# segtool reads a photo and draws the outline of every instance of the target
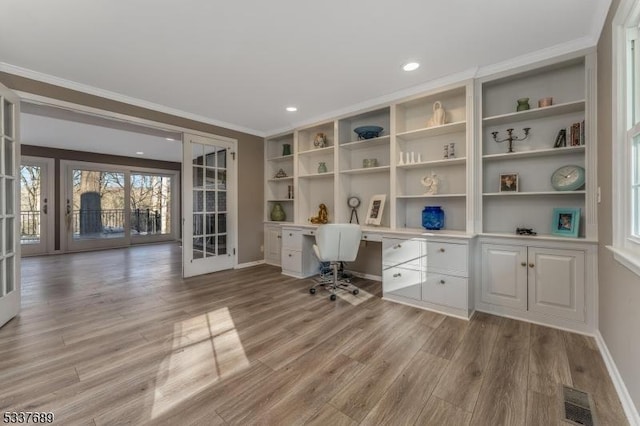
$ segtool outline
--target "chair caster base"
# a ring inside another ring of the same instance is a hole
[[[316,294],[316,289],[314,288],[310,288],[309,291],[311,295]]]
[[[359,292],[359,290],[358,289],[354,289],[352,292],[353,295],[357,295]]]
[[[335,301],[337,298],[338,297],[334,294],[331,294],[330,296],[330,300]]]

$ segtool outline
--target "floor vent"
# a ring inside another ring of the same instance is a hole
[[[565,386],[563,386],[564,410],[565,419],[574,425],[587,426],[594,426],[595,424],[592,414],[591,409],[589,394],[573,388]]]

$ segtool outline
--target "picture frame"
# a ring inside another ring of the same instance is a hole
[[[581,213],[581,208],[553,208],[552,226],[551,233],[554,235],[576,238],[578,237]]]
[[[371,197],[365,221],[365,224],[370,225],[378,226],[381,224],[386,200],[386,194],[378,194]]]
[[[519,192],[519,173],[500,173],[499,186],[499,192]]]

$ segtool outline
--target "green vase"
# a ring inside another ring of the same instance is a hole
[[[529,98],[521,98],[517,100],[517,107],[516,111],[522,111],[529,110],[530,108],[529,102]]]
[[[285,221],[286,219],[286,214],[282,207],[280,203],[275,203],[270,214],[270,217],[272,221]]]
[[[319,162],[318,171],[318,173],[326,173],[328,170],[325,162]]]

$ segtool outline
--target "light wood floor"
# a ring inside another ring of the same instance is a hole
[[[0,329],[0,411],[54,411],[57,424],[161,424],[384,425],[561,425],[560,383],[571,385],[592,394],[599,425],[625,425],[623,412],[598,351],[592,338],[480,313],[469,322],[380,300],[380,283],[361,281],[362,294],[356,299],[329,301],[326,293],[310,296],[307,281],[283,277],[277,268],[266,266],[223,272],[187,280],[180,279],[180,248],[176,245],[159,245],[70,255],[23,259],[24,308],[20,316]]]

